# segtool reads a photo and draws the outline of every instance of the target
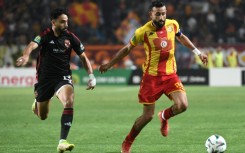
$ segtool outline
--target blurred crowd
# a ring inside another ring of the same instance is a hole
[[[128,0],[68,0],[8,0],[0,0],[0,67],[7,66],[14,66],[13,62],[21,53],[26,44],[39,34],[42,29],[50,26],[50,22],[49,15],[51,10],[58,7],[65,7],[69,9],[70,15],[69,29],[76,34],[85,45],[108,45],[123,44],[127,43],[133,34],[134,30],[149,20],[148,10],[151,0],[142,0],[138,1]],[[245,0],[173,0],[166,1],[167,13],[167,18],[175,19],[179,22],[181,30],[198,46],[209,45],[230,44],[245,43]],[[185,49],[179,53],[185,57]],[[36,62],[32,61],[28,66],[34,66]],[[35,59],[36,53],[31,56]],[[185,59],[179,58],[180,62]],[[178,58],[183,56],[176,55]]]
[[[200,59],[197,55],[191,56],[192,53],[188,52],[184,53],[178,53],[177,51],[177,57],[176,55],[178,66],[178,68],[184,68],[197,69],[204,68],[204,69],[215,68],[231,67],[232,68],[241,66],[245,66],[245,61],[241,58],[245,57],[245,50],[242,52],[238,52],[236,48],[232,47],[226,48],[219,46],[215,48],[213,47],[208,47],[200,48],[208,57],[208,63],[207,65],[203,65]]]

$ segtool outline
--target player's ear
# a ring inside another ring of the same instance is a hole
[[[150,10],[149,9],[148,14],[150,19],[152,19],[152,11]]]
[[[51,22],[52,25],[55,25],[55,19],[52,19]]]

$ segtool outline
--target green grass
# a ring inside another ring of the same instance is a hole
[[[132,153],[206,153],[204,145],[207,138],[213,134],[220,134],[226,139],[228,146],[227,153],[244,153],[245,147],[245,87],[226,87],[186,86],[188,96],[189,106],[188,110],[184,113],[169,120],[170,126],[170,131],[169,135],[166,139],[160,135],[159,127],[160,127],[157,116],[157,112],[164,108],[168,107],[173,103],[164,96],[156,103],[155,117],[143,130],[137,138],[132,147]],[[134,121],[142,113],[142,105],[138,104],[137,100],[138,86],[98,86],[94,91],[86,91],[85,86],[81,87],[75,86],[75,114],[73,123],[68,140],[76,145],[72,153],[119,153],[122,141],[129,131]],[[43,122],[31,113],[31,105],[33,101],[33,88],[0,88],[0,152],[9,153],[52,153],[56,152],[60,129],[60,117],[63,109],[56,97],[53,98],[48,119]]]

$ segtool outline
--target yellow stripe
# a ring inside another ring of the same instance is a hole
[[[144,64],[142,66],[143,72],[145,72],[147,67],[148,67],[149,62],[148,64],[149,58],[149,48],[145,42],[144,44],[144,48],[146,56],[146,58]]]
[[[174,41],[171,41],[172,44],[173,42],[172,47],[172,48],[170,52],[169,51],[169,56],[167,61],[166,64],[166,74],[171,74],[175,72],[176,70],[176,64],[174,54],[175,50],[175,46]],[[174,40],[175,38],[175,34],[174,32],[168,33],[170,32],[167,32],[167,37],[170,41],[170,39]],[[173,23],[172,25],[172,29],[174,29]],[[167,31],[168,31],[168,27],[166,27]]]
[[[149,73],[155,76],[157,75],[158,67],[159,60],[160,58],[160,51],[157,51],[153,50],[152,53],[151,57],[151,61],[149,71]]]
[[[170,93],[179,92],[177,91],[182,92],[186,93],[187,92],[183,89],[184,90],[181,89],[176,90],[172,91],[166,94],[168,95],[172,94]]]
[[[157,74],[158,69],[158,65],[160,57],[160,52],[158,49],[156,52],[155,47],[155,45],[153,41],[155,39],[150,39],[149,42],[152,48],[151,49],[151,58],[149,70],[149,74],[156,76]],[[153,36],[156,38],[158,38],[156,31]]]

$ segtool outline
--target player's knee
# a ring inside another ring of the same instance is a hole
[[[180,111],[182,112],[186,111],[188,107],[188,103],[186,102],[184,102],[180,104]]]
[[[64,108],[73,108],[73,101],[66,101],[64,105]]]
[[[73,107],[73,103],[74,99],[72,98],[68,98],[64,100],[64,106],[65,108],[69,108]]]
[[[182,112],[186,111],[188,107],[188,103],[186,102],[181,102],[183,103],[179,103],[177,106],[177,108],[178,112]]]

